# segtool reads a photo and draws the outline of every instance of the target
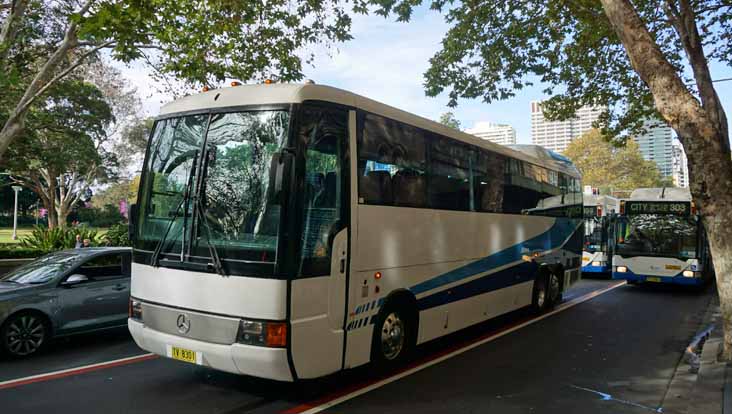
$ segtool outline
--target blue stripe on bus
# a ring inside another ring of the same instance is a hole
[[[578,219],[556,218],[552,227],[543,233],[533,238],[505,249],[496,253],[435,277],[412,287],[408,289],[416,295],[477,275],[522,259],[523,255],[534,252],[550,250],[561,246],[575,231],[578,227]]]
[[[538,268],[538,264],[534,262],[523,262],[516,265],[471,281],[436,293],[422,298],[417,301],[418,308],[420,311],[468,298],[474,296],[508,287],[533,280],[535,274]]]

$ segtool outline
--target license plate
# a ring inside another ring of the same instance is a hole
[[[197,363],[197,357],[196,352],[187,349],[176,347],[171,347],[171,357],[174,359],[186,362],[193,363]]]
[[[646,281],[651,282],[661,282],[661,278],[659,277],[648,277],[647,276]]]

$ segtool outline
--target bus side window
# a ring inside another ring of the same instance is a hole
[[[305,179],[302,203],[303,207],[302,224],[300,276],[316,276],[330,274],[332,238],[345,225],[342,221],[343,204],[347,202],[344,191],[347,181],[342,173],[347,167],[348,123],[347,112],[338,110],[313,107],[304,107],[302,114],[303,121],[299,132],[300,138],[305,143]]]
[[[507,159],[502,155],[484,150],[478,150],[474,152],[474,157],[471,170],[473,185],[474,198],[473,202],[475,211],[498,213],[503,212],[505,179],[505,172],[507,163]]]
[[[365,114],[362,132],[359,136],[358,145],[358,172],[359,202],[363,204],[408,206],[411,207],[426,207],[426,160],[425,133],[420,129],[372,114]]]

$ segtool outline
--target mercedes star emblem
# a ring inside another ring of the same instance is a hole
[[[177,319],[177,327],[178,331],[182,334],[185,334],[189,332],[190,328],[190,321],[189,317],[185,314],[180,313]]]

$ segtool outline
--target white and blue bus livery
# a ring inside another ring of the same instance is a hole
[[[710,254],[705,231],[687,188],[643,188],[634,190],[629,198],[620,200],[620,212],[615,221],[615,240],[613,260],[613,279],[625,279],[631,284],[646,282],[679,284],[684,285],[702,285],[710,279],[713,271],[710,261]]]
[[[225,371],[284,381],[318,377],[371,362],[394,363],[419,344],[528,305],[542,311],[560,301],[562,292],[580,277],[582,206],[580,175],[569,161],[544,150],[535,150],[537,157],[494,144],[344,90],[319,85],[265,84],[218,89],[180,99],[164,106],[153,127],[145,159],[137,204],[131,210],[133,258],[129,329],[138,346],[156,354]],[[550,196],[561,199],[549,209],[536,208]]]
[[[610,250],[612,244],[609,238],[611,232],[610,225],[611,216],[619,211],[619,199],[606,195],[584,194],[584,238],[582,260],[582,272],[585,273],[609,275],[612,270],[612,254]]]

